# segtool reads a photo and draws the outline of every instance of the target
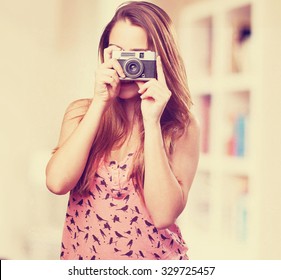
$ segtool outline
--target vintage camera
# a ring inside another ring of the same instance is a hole
[[[156,53],[151,51],[112,51],[112,58],[117,59],[123,69],[124,73],[126,77],[124,78],[120,78],[120,80],[128,80],[147,81],[153,78],[156,78]]]

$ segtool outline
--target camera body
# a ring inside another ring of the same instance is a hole
[[[124,78],[120,78],[120,80],[146,81],[151,79],[156,78],[156,53],[151,51],[112,51],[112,58],[115,58],[120,64],[123,70],[126,77]]]

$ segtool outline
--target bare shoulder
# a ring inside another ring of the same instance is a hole
[[[172,158],[172,168],[175,175],[177,179],[184,188],[185,198],[186,198],[196,172],[197,167],[199,159],[200,135],[199,121],[192,115],[190,115],[190,121],[183,135],[176,141],[175,146],[174,152]]]
[[[178,139],[177,144],[178,149],[180,150],[190,148],[197,148],[198,144],[199,146],[200,131],[200,127],[198,119],[192,114],[190,114],[190,120],[188,125],[185,130],[185,131],[182,136]]]
[[[64,121],[76,119],[76,118],[81,119],[86,113],[92,101],[92,99],[79,99],[70,103],[67,108],[65,113],[64,120]]]
[[[81,99],[73,101],[69,104],[65,112],[61,128],[59,140],[58,144],[54,151],[58,150],[69,137],[72,133],[78,126],[81,120],[82,120],[86,113],[92,101],[91,99]]]

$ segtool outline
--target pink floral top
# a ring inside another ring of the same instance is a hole
[[[120,259],[133,259],[140,260],[145,259],[149,260],[158,259],[188,259],[186,253],[188,249],[181,235],[179,228],[175,224],[166,229],[159,230],[154,225],[145,206],[136,191],[131,179],[127,180],[128,172],[133,160],[133,154],[129,154],[124,161],[117,163],[116,161],[104,162],[100,165],[87,196],[83,196],[73,192],[70,193],[65,222],[63,232],[61,254],[61,259],[115,260]]]

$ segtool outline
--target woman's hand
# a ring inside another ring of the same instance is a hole
[[[141,107],[143,118],[144,123],[149,122],[155,123],[159,123],[162,114],[171,96],[171,92],[167,86],[165,76],[164,74],[160,57],[158,55],[156,62],[157,75],[158,79],[153,79],[145,83],[137,82],[139,87],[139,91],[142,100]]]
[[[112,51],[121,49],[115,46],[110,46],[104,50],[104,63],[97,69],[95,79],[95,84],[94,99],[104,102],[106,104],[118,96],[120,89],[120,82],[119,77],[125,77],[122,67],[116,59],[112,59]]]

